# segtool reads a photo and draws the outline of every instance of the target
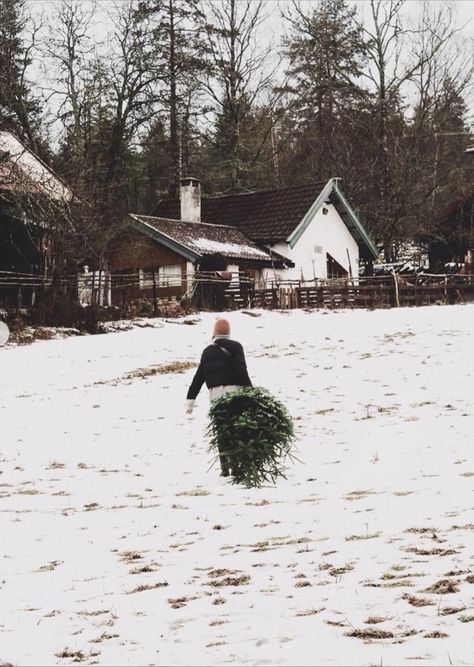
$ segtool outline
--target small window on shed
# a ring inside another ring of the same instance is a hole
[[[139,289],[148,289],[153,287],[153,269],[139,269]],[[155,275],[156,281],[157,279],[156,273]]]
[[[174,287],[181,286],[182,284],[181,266],[178,264],[176,265],[171,265],[163,266],[159,267],[159,278],[158,282],[160,287],[168,287],[166,286]]]

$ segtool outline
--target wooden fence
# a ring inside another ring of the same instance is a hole
[[[127,289],[127,304],[131,295],[142,300],[150,300],[155,312],[162,302],[178,301],[185,296],[199,307],[214,310],[230,308],[306,309],[319,308],[367,308],[428,305],[436,303],[450,304],[474,300],[474,274],[431,274],[375,276],[350,279],[269,282],[257,285],[246,273],[226,275],[210,272],[179,276],[180,286],[176,284],[178,279],[154,285],[152,289],[143,289],[143,277],[138,274],[109,274],[98,272],[94,273],[55,277],[54,284],[83,305],[125,305],[123,297]],[[29,309],[35,303],[37,294],[52,285],[53,281],[37,275],[0,272],[0,308],[7,310]]]
[[[437,303],[442,304],[452,304],[467,301],[474,301],[474,275],[432,275],[401,277],[371,277],[355,280],[339,280],[315,281],[314,285],[302,284],[294,285],[275,285],[253,290],[250,297],[249,307],[281,309],[305,308],[367,308],[428,305]]]

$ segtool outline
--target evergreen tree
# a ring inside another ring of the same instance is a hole
[[[262,98],[269,90],[272,73],[268,68],[270,49],[261,48],[258,43],[259,31],[264,19],[262,2],[225,0],[210,5],[203,28],[206,34],[208,70],[205,88],[209,101],[209,110],[213,119],[212,125],[205,137],[205,151],[209,177],[216,191],[237,192],[255,185],[256,165],[261,161],[263,145],[270,137],[268,129],[264,129],[259,108],[266,106],[267,120],[271,118],[272,102],[264,105]]]
[[[27,71],[32,61],[31,53],[24,40],[24,31],[27,18],[25,12],[25,0],[1,0],[0,5],[0,128],[11,130],[16,134],[31,148],[40,153],[44,152],[40,139],[40,106],[38,100],[34,97],[27,75]]]
[[[150,66],[155,74],[161,119],[167,118],[167,127],[169,162],[168,194],[171,198],[178,194],[179,180],[190,169],[191,157],[190,150],[193,120],[197,112],[196,107],[199,97],[199,74],[204,68],[203,56],[204,48],[197,20],[202,17],[199,0],[141,0],[137,12],[137,19],[147,35],[147,46],[150,56]]]
[[[294,5],[293,12],[287,17],[291,25],[291,32],[284,40],[285,53],[289,61],[287,76],[289,82],[285,88],[290,98],[289,121],[294,127],[297,137],[297,151],[291,169],[298,164],[301,171],[311,174],[313,178],[324,179],[334,175],[335,168],[338,176],[338,155],[340,143],[354,131],[351,112],[360,99],[361,95],[359,78],[365,55],[365,45],[361,29],[355,21],[356,9],[343,0],[322,0],[315,8],[306,13],[303,6]]]
[[[171,163],[169,149],[169,136],[166,131],[165,122],[159,117],[153,121],[149,130],[142,141],[142,151],[141,155],[144,187],[140,199],[139,208],[145,213],[150,214],[157,202],[164,194],[168,192],[171,169]]]

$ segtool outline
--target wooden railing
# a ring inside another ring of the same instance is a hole
[[[155,301],[178,300],[184,296],[190,299],[201,297],[200,307],[219,308],[250,308],[254,307],[274,309],[315,308],[366,308],[427,305],[434,303],[449,304],[474,300],[474,274],[417,274],[403,276],[397,275],[362,277],[355,279],[339,279],[303,281],[271,281],[257,283],[245,272],[229,274],[215,272],[179,274],[180,286],[171,276],[169,282],[157,280],[153,288],[143,286],[143,277],[137,272],[95,272],[95,276],[89,274],[86,281],[83,274],[57,276],[53,279],[35,274],[7,272],[3,271],[0,275],[0,307],[8,309],[28,308],[32,306],[41,290],[55,285],[83,304],[98,305],[121,304],[134,299]],[[202,302],[203,295],[209,300],[207,304]],[[214,299],[214,292],[219,298]]]

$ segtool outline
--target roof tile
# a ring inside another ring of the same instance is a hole
[[[228,259],[243,260],[272,261],[272,255],[249,239],[238,228],[222,225],[214,225],[202,223],[195,223],[157,217],[133,214],[133,218],[151,227],[160,233],[165,235],[199,255],[207,255],[219,253]]]
[[[237,228],[255,241],[263,243],[272,243],[286,240],[301,221],[326,184],[326,182],[316,182],[310,185],[299,186],[215,197],[201,198],[201,218],[204,222],[212,224],[224,224]],[[180,205],[179,200],[160,200],[154,212],[156,216],[176,219],[180,219]]]

